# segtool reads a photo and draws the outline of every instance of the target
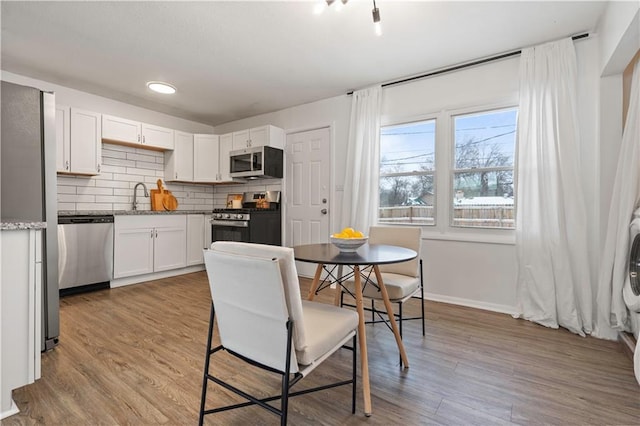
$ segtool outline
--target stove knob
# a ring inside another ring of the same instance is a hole
[[[217,212],[214,216],[214,218],[218,219],[222,218],[222,214],[218,213]]]
[[[243,219],[243,215],[241,214],[237,214],[236,217],[238,219]]]
[[[231,215],[230,217],[230,214],[224,214],[224,218],[226,219],[230,219]]]

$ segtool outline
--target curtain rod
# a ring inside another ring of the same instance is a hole
[[[386,87],[404,83],[449,72],[455,71],[466,68],[502,59],[514,56],[521,55],[522,49],[518,50],[489,57],[458,65],[453,66],[443,69],[438,70],[415,76],[393,81],[387,83],[381,84],[381,87]],[[572,37],[573,41],[589,37],[589,33],[584,33]],[[349,91],[346,95],[352,95],[354,91]]]

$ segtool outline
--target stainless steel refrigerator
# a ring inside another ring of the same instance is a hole
[[[57,195],[56,162],[55,95],[37,89],[2,81],[0,90],[1,104],[0,175],[1,173],[0,214],[2,221],[47,222],[43,237],[43,307],[42,350],[52,349],[57,343],[59,336],[58,246],[57,241]]]

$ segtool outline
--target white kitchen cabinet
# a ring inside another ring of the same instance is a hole
[[[17,413],[17,408],[12,400],[12,390],[31,383],[40,378],[41,362],[42,268],[42,238],[40,230],[6,230],[1,232],[2,248],[0,302],[1,327],[0,358],[0,418]]]
[[[186,267],[186,215],[146,215],[124,216],[117,215],[114,221],[114,279]]]
[[[141,123],[139,122],[127,119],[103,114],[102,119],[102,138],[110,141],[137,145],[142,143],[141,134]]]
[[[194,182],[203,182],[214,183],[218,180],[219,166],[219,136],[207,134],[194,134]]]
[[[56,109],[56,134],[57,156],[56,163],[58,172],[63,173],[85,175],[99,175],[101,164],[101,114],[85,110],[58,105]]]
[[[174,130],[123,118],[107,115],[102,115],[102,138],[112,143],[128,145],[149,149],[160,150],[169,150],[174,149]]]
[[[194,178],[194,134],[176,131],[174,137],[174,150],[165,152],[165,181],[171,181],[192,182]]]
[[[281,149],[284,148],[285,139],[284,130],[280,128],[270,125],[263,126],[235,132],[233,134],[233,150],[261,146],[269,146]]]
[[[147,147],[156,148],[166,150],[174,150],[174,130],[158,126],[142,123],[141,125],[142,143]]]
[[[219,138],[219,163],[218,182],[231,182],[233,181],[230,175],[230,153],[233,149],[233,133],[222,135]]]
[[[191,214],[187,216],[187,266],[204,264],[203,249],[208,247],[209,245],[206,240],[206,231],[205,226],[210,224],[204,214]]]

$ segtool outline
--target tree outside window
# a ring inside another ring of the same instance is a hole
[[[455,151],[454,157],[452,203],[453,209],[452,226],[514,229],[515,225],[514,198],[514,159],[516,135],[517,109],[506,109],[454,116],[453,120]]]
[[[378,216],[381,223],[434,225],[435,221],[434,209],[435,199],[435,120],[417,122],[383,127],[381,131],[380,144],[380,204]]]

